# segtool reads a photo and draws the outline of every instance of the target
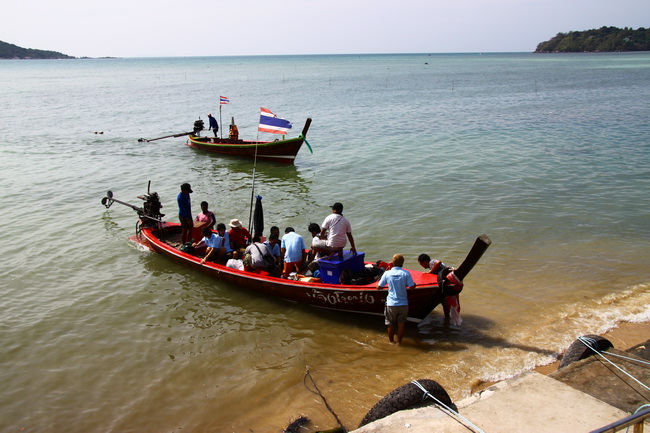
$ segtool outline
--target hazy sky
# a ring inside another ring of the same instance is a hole
[[[551,38],[559,32],[597,28],[604,26],[627,27],[650,27],[650,0],[328,0],[278,0],[274,1],[228,0],[4,0],[0,17],[0,40],[23,47],[58,51],[69,55],[97,57],[106,56],[127,57],[355,53],[522,52],[534,51],[538,43]]]

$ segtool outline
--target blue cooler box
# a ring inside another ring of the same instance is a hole
[[[321,282],[328,284],[340,284],[340,277],[343,270],[349,269],[353,272],[357,272],[363,270],[365,253],[361,252],[357,252],[355,255],[348,250],[343,252],[343,257],[337,254],[330,260],[321,259],[318,262],[320,266],[321,276]]]

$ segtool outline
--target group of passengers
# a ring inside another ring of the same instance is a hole
[[[230,220],[228,232],[224,223],[217,223],[214,213],[208,210],[208,202],[201,202],[201,212],[192,220],[190,195],[193,191],[188,183],[184,183],[177,198],[182,232],[182,244],[190,242],[194,221],[205,223],[201,230],[203,237],[199,242],[191,243],[194,248],[206,247],[206,253],[201,261],[201,265],[208,261],[224,264],[229,267],[250,271],[264,271],[273,276],[288,278],[295,274],[311,273],[316,278],[318,274],[318,260],[341,253],[349,240],[351,252],[357,252],[349,221],[343,215],[343,205],[338,202],[331,206],[332,213],[325,218],[321,226],[315,223],[310,223],[308,229],[312,237],[309,249],[303,237],[292,227],[286,227],[284,234],[280,239],[280,229],[276,226],[271,227],[269,236],[263,243],[259,237],[253,237],[237,218]]]

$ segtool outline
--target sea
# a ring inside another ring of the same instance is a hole
[[[306,431],[356,427],[376,401],[401,385],[417,379],[434,379],[458,402],[481,383],[501,380],[556,360],[579,335],[604,333],[622,323],[650,321],[650,52],[574,54],[488,53],[10,60],[0,61],[0,220],[5,238],[0,245],[0,432],[279,432],[301,415],[311,420]],[[205,199],[221,223],[237,218],[249,226],[251,197],[262,195],[266,226],[293,227],[308,240],[308,223],[321,223],[335,201],[343,203],[359,251],[370,261],[389,261],[396,252],[406,256],[405,267],[420,273],[417,256],[424,252],[452,267],[461,264],[478,236],[486,234],[493,242],[466,279],[461,298],[462,325],[445,327],[439,307],[421,324],[408,324],[403,344],[389,345],[383,318],[323,310],[262,296],[195,272],[134,244],[137,214],[117,202],[108,210],[100,202],[110,189],[116,199],[140,207],[139,194],[158,192],[167,219],[178,222],[176,200],[182,182],[191,183],[193,213]],[[213,155],[186,146],[186,136],[140,141],[191,131],[195,121],[214,114],[225,134],[234,120],[243,139],[275,139],[279,136],[257,131],[261,106],[294,124],[288,136],[298,136],[308,116],[313,119],[305,145],[292,165]],[[219,105],[220,95],[230,99],[230,104]]]

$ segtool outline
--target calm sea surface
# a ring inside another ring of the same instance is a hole
[[[335,413],[350,430],[382,396],[412,379],[433,378],[458,401],[478,382],[505,378],[555,359],[579,335],[604,332],[622,321],[650,321],[650,53],[557,55],[511,54],[316,56],[130,59],[0,62],[0,219],[5,235],[0,247],[0,344],[0,431],[53,432],[278,432],[299,414],[311,418],[313,430],[336,427],[336,420],[303,380],[308,370]],[[314,118],[308,137],[314,153],[303,147],[293,167],[257,162],[254,190],[264,197],[266,225],[293,226],[305,237],[309,221],[321,223],[333,201],[343,201],[359,249],[371,260],[389,260],[394,252],[404,253],[409,268],[418,269],[416,256],[423,252],[458,266],[479,234],[486,233],[494,243],[467,278],[462,297],[463,327],[443,330],[441,311],[433,312],[429,326],[409,327],[402,347],[388,345],[382,318],[328,312],[257,296],[192,272],[130,242],[137,216],[117,203],[107,212],[99,202],[110,188],[118,199],[138,205],[149,181],[161,197],[168,217],[177,221],[175,198],[183,181],[193,184],[193,212],[206,199],[221,222],[236,218],[248,221],[253,161],[217,157],[186,147],[184,136],[142,144],[137,141],[191,130],[194,120],[219,114],[219,95],[232,99],[222,112],[224,124],[234,117],[243,138],[255,138],[260,106],[292,121],[297,136],[306,117]]]

